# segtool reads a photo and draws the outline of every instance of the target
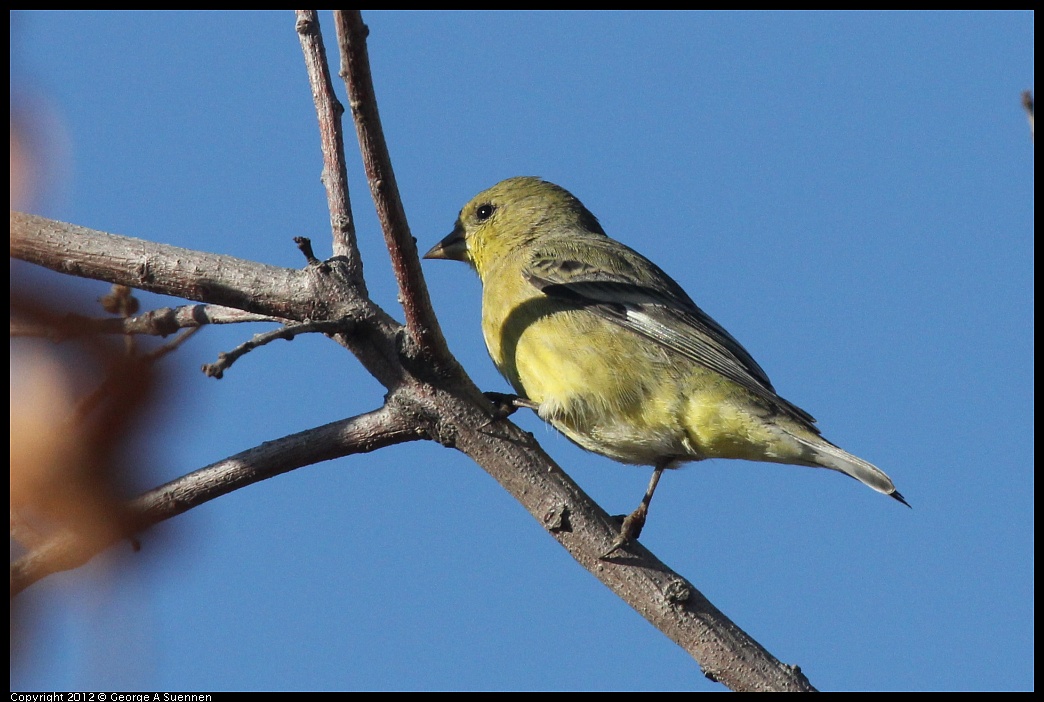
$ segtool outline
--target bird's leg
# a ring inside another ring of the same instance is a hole
[[[646,521],[649,505],[663,471],[666,467],[666,463],[656,466],[645,494],[637,508],[623,520],[619,534],[614,540],[610,547],[600,558],[604,560],[621,547],[632,540],[638,538]]]

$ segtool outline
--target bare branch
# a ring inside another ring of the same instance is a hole
[[[201,469],[148,492],[130,502],[127,509],[130,525],[126,534],[113,533],[108,539],[92,541],[68,532],[53,538],[11,564],[10,573],[11,598],[46,575],[81,566],[120,538],[124,538],[235,490],[301,467],[340,457],[372,451],[384,447],[425,437],[394,408],[387,405],[375,411],[268,442]]]
[[[350,349],[377,380],[390,389],[401,383],[403,370],[397,340],[401,326],[368,298],[360,297],[348,277],[343,259],[332,259],[319,266],[309,265],[303,270],[284,269],[232,257],[195,251],[102,232],[23,213],[11,212],[11,256],[63,273],[112,282],[158,293],[228,306],[260,314],[297,321],[351,319],[355,324],[355,335],[335,334],[335,341]]]
[[[360,291],[365,294],[365,285],[362,275],[362,261],[358,250],[354,220],[352,215],[345,157],[342,118],[344,109],[335,95],[316,10],[297,10],[296,28],[302,48],[318,119],[324,167],[321,179],[326,189],[332,227],[334,255],[346,257],[351,276],[361,285]]]
[[[50,320],[44,320],[44,324],[31,324],[20,321],[12,321],[10,337],[44,337],[56,342],[92,334],[125,334],[167,336],[181,329],[196,328],[209,324],[225,324],[259,322],[285,323],[286,319],[252,313],[218,305],[194,304],[157,309],[133,317],[119,318],[113,317],[93,318],[75,314],[69,314]]]
[[[141,357],[149,362],[154,362],[178,349],[183,344],[186,342],[199,331],[199,327],[187,329],[171,340],[150,351]]]
[[[290,341],[300,334],[317,332],[331,334],[339,332],[350,333],[351,322],[347,321],[317,321],[284,326],[278,329],[256,335],[250,339],[229,352],[219,354],[218,362],[203,365],[202,370],[207,376],[222,379],[224,371],[228,369],[239,358],[253,350],[278,339]]]
[[[360,295],[349,279],[343,259],[332,259],[321,266],[309,265],[303,270],[284,269],[232,257],[195,251],[102,232],[33,215],[11,212],[10,256],[66,274],[112,282],[153,292],[236,308],[255,313],[296,321],[351,319],[355,324],[355,335],[336,334],[333,339],[353,352],[377,380],[390,389],[401,383],[403,370],[397,341],[400,325],[370,300]]]
[[[347,84],[349,100],[371,192],[390,255],[393,269],[398,284],[406,321],[406,328],[425,357],[447,359],[449,354],[431,304],[422,273],[415,241],[411,234],[397,186],[379,115],[370,69],[366,44],[367,29],[359,11],[335,10],[335,20],[339,42],[341,66],[340,74]]]
[[[695,586],[664,564],[638,542],[627,545],[622,555],[605,560],[599,559],[619,533],[619,524],[577,486],[543,451],[532,435],[505,420],[491,422],[473,406],[454,405],[445,398],[433,399],[442,416],[432,435],[438,440],[461,451],[474,460],[523,505],[578,562],[651,623],[694,657],[707,676],[735,690],[814,691],[813,687],[797,667],[780,662],[705,598]]]
[[[307,274],[301,271],[266,265],[232,257],[206,253],[102,232],[37,216],[11,211],[10,216],[10,256],[67,274],[112,282],[143,290],[280,317],[293,318],[314,302]]]

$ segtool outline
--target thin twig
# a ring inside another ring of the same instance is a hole
[[[185,328],[196,328],[209,324],[226,324],[260,322],[286,323],[286,319],[257,314],[218,305],[192,304],[153,310],[133,317],[119,318],[94,318],[76,314],[68,314],[52,320],[43,320],[39,325],[16,320],[11,322],[10,337],[41,337],[58,342],[73,338],[94,334],[125,334],[167,336]]]
[[[347,257],[349,269],[365,295],[362,273],[362,261],[357,244],[355,225],[351,207],[345,156],[342,119],[344,108],[335,95],[316,10],[296,10],[296,27],[301,45],[318,119],[324,167],[322,181],[326,189],[333,236],[333,250],[335,255]]]
[[[298,248],[305,257],[307,265],[314,266],[322,265],[322,263],[315,255],[310,238],[301,236],[298,236],[293,239]]]
[[[406,328],[424,356],[446,358],[448,351],[432,307],[422,273],[416,244],[411,234],[396,182],[380,119],[371,75],[366,42],[368,31],[359,11],[342,10],[334,12],[339,43],[341,66],[340,74],[346,83],[351,108],[371,192],[382,228],[400,293],[399,297],[404,309]]]
[[[219,379],[223,378],[223,372],[240,358],[251,351],[279,339],[290,341],[300,334],[317,332],[329,334],[338,333],[347,333],[351,321],[315,321],[289,325],[271,331],[258,334],[229,352],[221,352],[217,362],[202,365],[202,370],[207,376]]]

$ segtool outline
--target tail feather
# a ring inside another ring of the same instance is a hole
[[[896,489],[889,476],[872,464],[845,451],[819,437],[814,440],[810,440],[803,437],[795,437],[799,442],[811,451],[813,463],[817,465],[844,473],[877,491],[887,495],[909,507],[909,503],[905,499]]]

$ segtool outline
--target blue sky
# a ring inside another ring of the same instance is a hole
[[[817,416],[826,437],[888,471],[912,510],[836,474],[796,467],[709,460],[664,476],[641,541],[784,662],[799,665],[821,690],[1026,690],[1034,688],[1033,147],[1018,96],[1034,82],[1033,13],[384,13],[365,14],[380,110],[412,230],[423,251],[448,232],[463,202],[504,177],[536,174],[570,189],[597,215],[608,233],[655,260],[754,355],[782,395]],[[40,582],[21,598],[32,625],[18,630],[11,689],[58,690],[551,690],[717,690],[690,658],[581,568],[492,479],[462,455],[433,444],[416,443],[295,471],[212,502],[145,534],[140,554],[120,546],[87,568]],[[315,118],[292,13],[45,13],[12,15],[12,105],[31,106],[41,125],[49,179],[35,212],[89,227],[289,267],[303,265],[291,237],[311,236],[319,256],[329,255],[329,231]],[[276,343],[241,360],[218,382],[197,371],[263,327],[208,328],[179,352],[177,395],[154,424],[137,483],[147,488],[259,443],[374,408],[384,392],[342,348],[319,336]],[[507,390],[485,353],[479,330],[478,280],[460,264],[431,260],[424,267],[451,348],[482,388]],[[515,417],[589,494],[613,514],[634,508],[650,472],[585,453],[523,411]],[[375,300],[402,318],[349,125],[349,175],[368,281]],[[335,55],[331,18],[323,14],[328,49]],[[147,307],[177,302],[144,294]]]

